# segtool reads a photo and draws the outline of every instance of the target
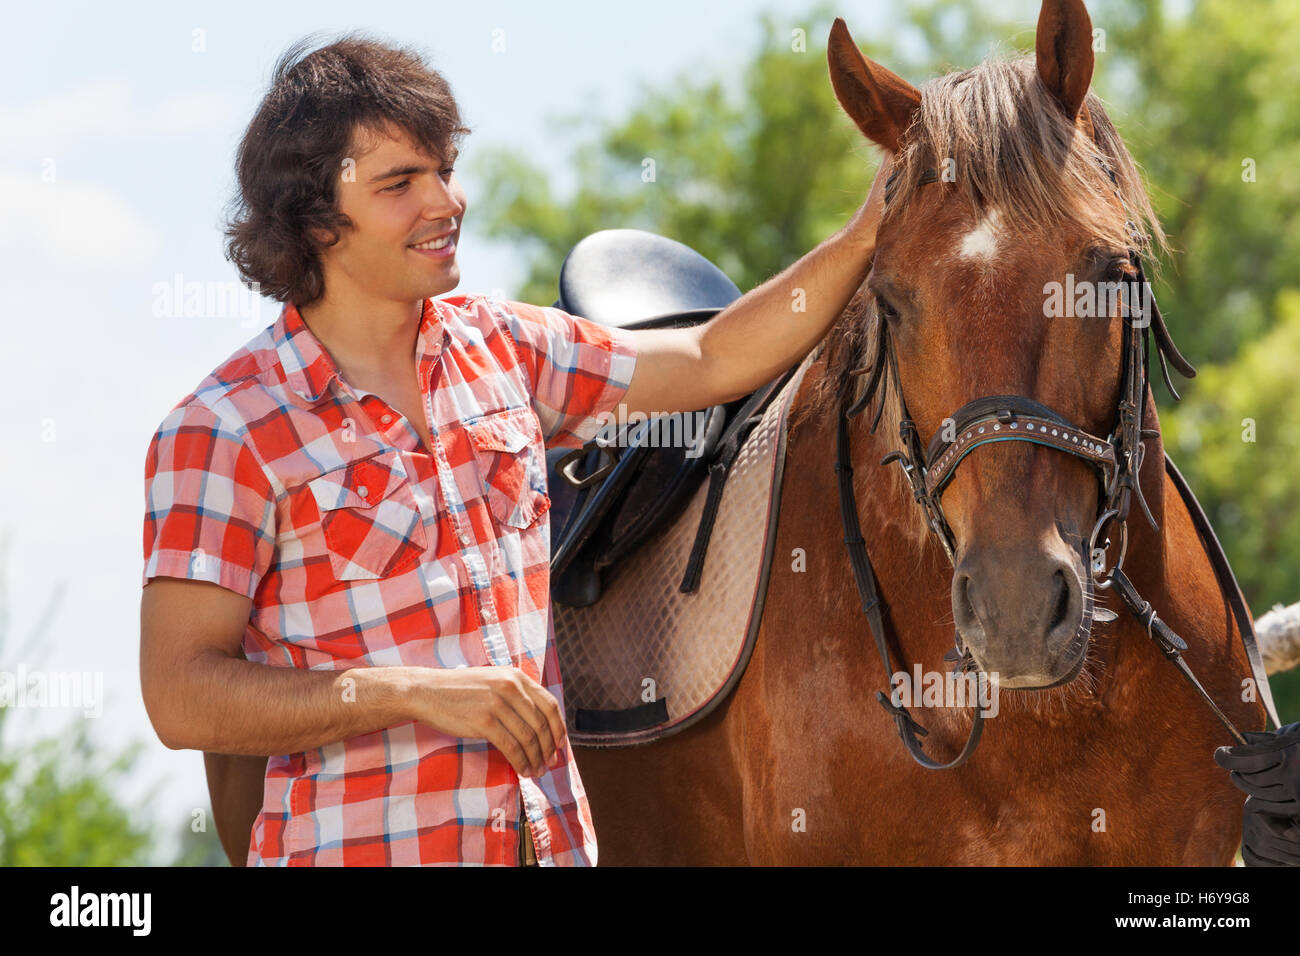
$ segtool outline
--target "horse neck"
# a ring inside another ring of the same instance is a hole
[[[954,642],[950,592],[952,569],[936,539],[926,528],[897,465],[881,466],[880,458],[897,447],[882,422],[876,434],[870,431],[872,409],[849,420],[850,452],[857,516],[883,604],[886,634],[897,665],[910,667],[917,661],[936,669]],[[791,414],[797,424],[791,434],[787,475],[794,460],[807,460],[813,467],[794,470],[795,481],[820,500],[829,539],[841,554],[836,563],[845,582],[853,581],[840,514],[838,481],[830,467],[836,456],[836,433],[842,409],[834,400],[822,406],[805,407],[806,402],[824,403],[836,383],[826,381],[825,355],[810,368]],[[869,627],[857,608],[857,593],[849,583],[856,618],[865,632]]]

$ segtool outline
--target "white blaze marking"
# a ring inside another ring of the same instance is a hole
[[[979,224],[962,239],[960,254],[963,258],[989,260],[996,256],[998,244],[997,229],[1000,216],[998,210],[991,210]]]

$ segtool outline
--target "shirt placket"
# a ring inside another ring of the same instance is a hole
[[[471,583],[479,619],[479,631],[486,656],[492,664],[506,666],[512,665],[512,659],[492,593],[490,570],[482,548],[477,546],[472,525],[469,519],[468,505],[457,483],[442,442],[440,424],[444,419],[434,407],[433,375],[439,371],[439,361],[444,355],[443,345],[447,340],[447,336],[429,346],[428,339],[422,334],[418,343],[419,382],[423,409],[433,442],[430,453],[447,508],[447,519],[454,531],[461,547],[459,553]]]

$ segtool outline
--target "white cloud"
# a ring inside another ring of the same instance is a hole
[[[171,95],[147,109],[134,101],[129,85],[120,81],[98,80],[89,82],[69,91],[32,101],[18,108],[0,108],[0,129],[5,130],[6,145],[10,151],[29,149],[50,151],[66,149],[80,138],[182,133],[228,126],[235,112],[232,102],[225,96],[211,91]]]
[[[38,176],[0,168],[0,208],[6,213],[0,217],[0,249],[11,248],[44,255],[59,273],[68,270],[106,272],[149,262],[160,244],[152,229],[119,196],[100,186],[88,183],[65,182],[58,178],[57,166],[51,183]]]

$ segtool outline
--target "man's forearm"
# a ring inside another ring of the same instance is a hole
[[[823,338],[869,273],[875,238],[868,240],[846,229],[836,233],[790,267],[737,300],[700,329],[700,345],[710,387],[724,394],[716,403],[744,396],[772,379],[803,357]]]
[[[259,664],[213,652],[195,658],[167,690],[169,719],[159,733],[167,747],[230,754],[265,756],[296,753],[376,731],[413,719],[410,696],[419,678],[418,667],[363,667],[325,672]]]

